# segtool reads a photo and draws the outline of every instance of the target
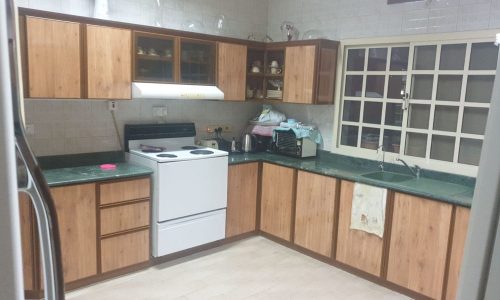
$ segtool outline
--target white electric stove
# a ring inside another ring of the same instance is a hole
[[[193,123],[174,124],[125,125],[125,146],[128,151],[128,158],[129,162],[151,168],[154,172],[152,178],[152,193],[153,197],[152,206],[152,256],[157,257],[173,253],[225,238],[225,230],[227,194],[228,152],[194,145],[196,132]]]

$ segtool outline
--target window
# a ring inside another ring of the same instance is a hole
[[[362,153],[375,152],[382,144],[385,151],[417,161],[435,162],[440,166],[446,163],[451,166],[462,165],[477,166],[484,136],[485,125],[490,105],[499,49],[492,42],[480,41],[446,41],[437,43],[415,43],[365,46],[361,47],[349,46],[345,47],[342,97],[339,122],[339,148],[352,153]]]

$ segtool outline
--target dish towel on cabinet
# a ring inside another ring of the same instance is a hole
[[[355,183],[353,193],[353,197],[351,213],[351,221],[350,228],[364,231],[368,233],[374,234],[382,238],[384,233],[385,215],[386,207],[387,189],[375,187],[359,183]]]

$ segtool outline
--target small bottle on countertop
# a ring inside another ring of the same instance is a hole
[[[234,137],[232,138],[231,147],[231,152],[236,152],[236,142]]]

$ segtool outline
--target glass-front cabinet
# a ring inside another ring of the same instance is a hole
[[[139,82],[170,83],[212,85],[215,84],[215,76],[216,46],[215,42],[196,40],[165,35],[139,32],[134,32],[134,81]]]
[[[384,150],[406,156],[424,159],[428,161],[437,161],[477,166],[483,141],[486,121],[490,105],[497,61],[498,49],[492,42],[478,41],[449,41],[437,43],[426,43],[364,47],[347,47],[344,65],[344,82],[340,123],[340,147],[354,147],[362,149],[375,150],[383,146]]]
[[[187,84],[215,84],[215,42],[202,41],[180,38],[180,82]]]
[[[176,63],[175,63],[177,55],[175,46],[177,38],[169,36],[147,33],[135,32],[134,36],[134,81],[145,82],[172,83],[176,81]]]

